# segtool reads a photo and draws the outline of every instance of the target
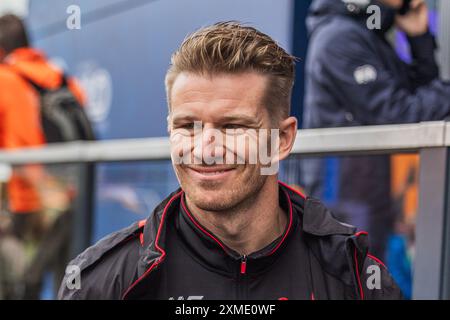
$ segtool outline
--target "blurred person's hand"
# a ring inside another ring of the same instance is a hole
[[[422,35],[427,32],[428,28],[428,9],[426,4],[424,0],[413,0],[411,2],[409,11],[403,15],[397,15],[396,20],[396,24],[399,29],[403,31],[409,36],[413,37]]]

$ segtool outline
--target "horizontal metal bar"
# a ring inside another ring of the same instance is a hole
[[[399,151],[416,151],[420,149],[437,147],[450,146],[450,124],[443,121],[411,124],[334,128],[299,130],[292,152],[294,154],[314,155],[341,154],[350,154],[355,153],[364,154],[374,152],[393,153]],[[152,160],[170,159],[169,137],[109,140],[87,142],[73,142],[61,144],[54,144],[39,148],[29,148],[6,152],[0,152],[0,163],[14,164],[39,163],[65,163]]]
[[[90,141],[71,142],[62,144],[54,144],[39,148],[28,148],[15,151],[5,152],[0,152],[0,163],[6,163],[14,165],[33,163],[49,164],[52,163],[72,163],[95,162],[122,161],[145,160],[153,160],[170,159],[169,138],[159,138],[123,139],[118,140]]]
[[[393,153],[399,151],[416,151],[424,148],[441,147],[445,145],[446,122],[442,121],[436,122],[427,122],[411,124],[370,126],[337,128],[317,129],[300,130],[293,148],[293,153],[318,155],[322,155],[336,153],[363,153],[378,152]],[[450,142],[450,135],[446,141]]]

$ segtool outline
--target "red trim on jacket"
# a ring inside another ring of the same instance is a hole
[[[361,278],[360,280],[359,266],[357,256],[357,250],[355,246],[354,252],[355,266],[357,278],[359,288],[360,292],[360,296],[361,300],[364,300],[364,292],[362,287]]]
[[[379,259],[376,257],[370,254],[367,254],[367,258],[368,257],[375,261],[381,265],[385,268],[387,269],[386,265]]]
[[[139,236],[140,242],[142,247],[144,243],[144,236],[143,227],[145,226],[146,222],[145,218],[144,220],[139,221],[138,225],[140,229],[141,228],[142,228],[141,232]]]
[[[277,245],[268,255],[269,256],[276,252],[285,240],[289,233],[290,232],[293,220],[293,212],[292,203],[290,198],[286,191],[283,190],[288,200],[289,208],[289,222],[288,227],[284,234],[283,238],[281,240]]]
[[[227,254],[228,252],[228,251],[224,244],[210,233],[201,226],[192,215],[188,209],[187,208],[184,201],[184,197],[182,197],[181,200],[181,205],[183,209],[187,214],[190,220],[194,223],[196,227],[200,230],[207,236],[217,243]]]
[[[227,253],[228,253],[228,251],[224,244],[205,229],[199,224],[187,208],[185,204],[184,197],[182,197],[181,200],[181,205],[184,210],[187,214],[190,219],[195,225],[199,230],[200,230],[207,236],[213,240]],[[290,231],[292,226],[293,218],[293,209],[291,200],[289,196],[286,191],[283,190],[288,200],[289,208],[289,221],[288,226],[285,232],[284,233],[283,237],[274,249],[267,254],[267,256],[269,256],[275,253],[284,242]]]
[[[368,232],[364,231],[360,231],[354,234],[354,235],[358,237],[361,235],[365,235],[368,236]]]
[[[299,195],[303,198],[306,199],[306,196],[301,192],[297,190],[296,190],[288,185],[280,181],[278,181],[279,184],[287,188],[293,192]]]
[[[167,210],[170,206],[173,201],[183,193],[183,191],[180,191],[180,192],[173,196],[169,201],[164,208],[159,227],[158,228],[157,235],[155,239],[155,247],[161,254],[161,256],[153,262],[151,266],[126,290],[122,297],[122,300],[124,300],[131,290],[141,281],[158,265],[164,260],[166,253],[159,245],[158,243],[160,236],[163,224],[164,224],[166,213],[167,215]]]
[[[361,300],[364,300],[364,292],[363,290],[359,272],[359,267],[357,257],[357,250],[355,247],[355,252],[354,257],[355,259],[356,271],[358,283],[359,288],[360,292]],[[363,235],[368,236],[368,232],[364,231],[360,231],[353,234],[357,237],[360,237],[358,236]]]

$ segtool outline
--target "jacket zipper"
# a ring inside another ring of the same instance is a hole
[[[237,295],[238,300],[244,300],[248,299],[248,295],[247,266],[247,257],[248,256],[244,255],[241,257],[240,264],[240,269],[237,277],[238,297]]]
[[[246,274],[247,260],[247,256],[245,255],[241,257],[240,273],[241,275],[245,275]]]

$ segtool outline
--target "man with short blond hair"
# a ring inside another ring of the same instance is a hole
[[[391,299],[400,298],[399,292],[382,263],[368,253],[366,233],[355,233],[355,228],[337,222],[320,202],[306,197],[278,180],[276,172],[265,170],[289,156],[297,131],[297,120],[289,115],[291,90],[294,80],[294,58],[269,37],[256,29],[236,22],[222,22],[199,30],[188,37],[174,54],[166,79],[167,98],[169,106],[168,127],[171,143],[172,162],[181,187],[159,204],[149,218],[111,235],[87,250],[69,264],[80,269],[80,289],[71,289],[69,276],[63,282],[58,296],[62,299],[183,299]],[[368,267],[375,270],[374,280],[368,281]]]

